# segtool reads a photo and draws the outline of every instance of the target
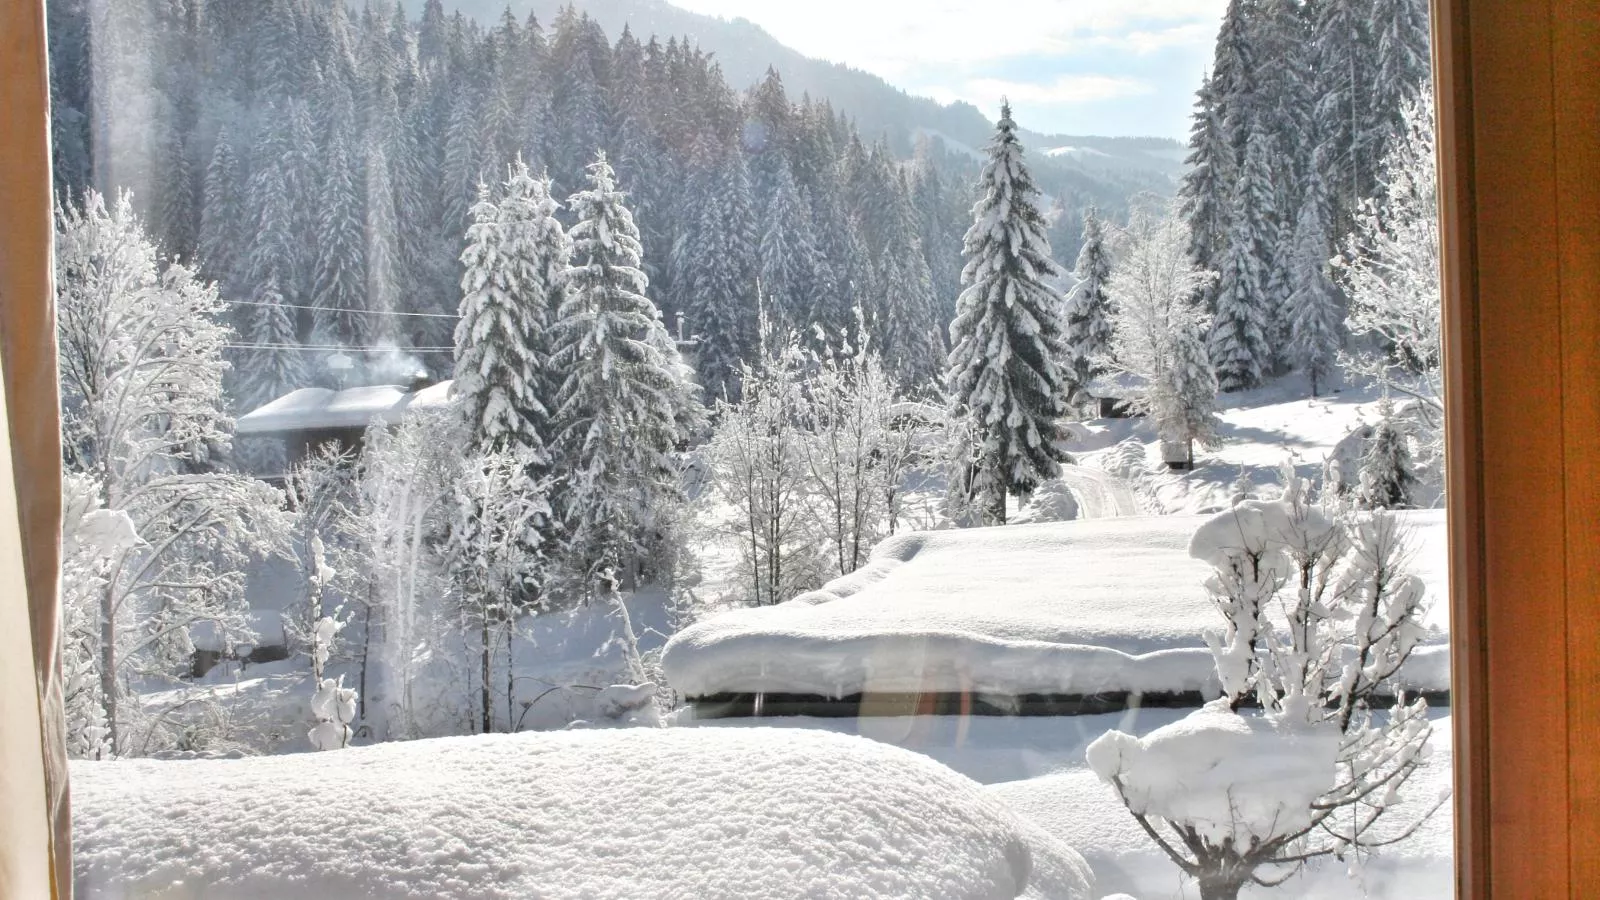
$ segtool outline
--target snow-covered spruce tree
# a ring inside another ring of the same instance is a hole
[[[357,178],[357,162],[342,135],[336,134],[328,151],[317,236],[317,254],[311,298],[314,308],[314,332],[318,341],[330,344],[363,345],[370,339],[367,305],[364,214]]]
[[[762,292],[771,305],[773,317],[786,328],[798,329],[811,315],[807,304],[812,301],[819,278],[820,259],[812,230],[810,209],[797,188],[787,165],[780,162],[773,177],[774,187],[766,212],[765,225],[760,244],[760,276]]]
[[[240,182],[239,161],[231,142],[228,129],[224,126],[218,134],[205,175],[198,239],[199,262],[204,273],[225,288],[233,287],[244,273],[238,270],[243,263],[239,238],[244,211]]]
[[[557,204],[548,196],[548,182],[534,178],[520,158],[514,163],[500,203],[490,200],[487,187],[482,185],[461,259],[465,269],[462,281],[461,319],[456,329],[454,396],[460,398],[462,413],[469,427],[471,449],[515,450],[526,453],[533,465],[547,466],[551,412],[547,405],[558,382],[549,358],[552,352],[551,321],[561,293],[556,283],[570,258],[571,244],[554,215]]]
[[[1243,166],[1234,188],[1227,243],[1219,262],[1215,313],[1209,349],[1219,384],[1224,391],[1244,390],[1258,386],[1274,355],[1268,343],[1271,326],[1271,311],[1267,294],[1267,271],[1276,234],[1271,185],[1270,137],[1260,130],[1251,133]]]
[[[364,251],[366,282],[366,308],[372,313],[371,336],[376,343],[393,345],[396,341],[394,312],[399,305],[401,288],[400,227],[388,156],[378,141],[368,140],[364,155],[365,187]]]
[[[990,523],[1004,524],[1007,494],[1023,499],[1037,484],[1057,474],[1060,464],[1069,460],[1057,422],[1065,413],[1064,299],[1050,282],[1063,274],[1050,256],[1038,194],[1023,159],[1009,105],[1005,103],[978,185],[982,196],[973,208],[974,223],[965,236],[963,285],[956,318],[950,327],[951,349],[947,380],[954,416],[970,420],[980,448],[969,477],[962,478],[972,496],[982,504]]]
[[[1238,166],[1224,130],[1213,80],[1208,76],[1198,91],[1189,142],[1189,153],[1185,160],[1188,169],[1178,190],[1180,210],[1188,227],[1191,244],[1187,249],[1192,259],[1203,268],[1210,269],[1220,260],[1221,252],[1226,243],[1228,216],[1231,203],[1230,189]]]
[[[1091,208],[1084,214],[1082,246],[1073,273],[1078,281],[1068,297],[1066,342],[1069,348],[1073,381],[1079,390],[1104,371],[1104,360],[1109,357],[1112,332],[1107,284],[1111,275],[1111,262],[1100,217],[1095,209]]]
[[[1392,406],[1386,399],[1380,406],[1380,418],[1367,442],[1360,466],[1358,500],[1366,509],[1405,509],[1414,506],[1413,494],[1418,482],[1405,433],[1395,420]]]
[[[1337,289],[1332,282],[1331,247],[1327,227],[1328,210],[1325,192],[1321,189],[1320,178],[1313,170],[1311,183],[1307,186],[1295,226],[1289,261],[1290,280],[1293,286],[1288,305],[1290,332],[1289,358],[1293,366],[1309,378],[1312,396],[1316,397],[1333,372],[1340,343],[1340,316]]]
[[[57,301],[65,470],[93,478],[102,509],[130,520],[139,543],[123,548],[102,572],[94,618],[97,640],[67,644],[67,653],[92,653],[92,658],[69,661],[69,668],[96,674],[111,753],[128,753],[125,727],[142,711],[119,703],[130,678],[176,676],[191,665],[190,626],[211,621],[225,635],[248,636],[242,578],[249,560],[280,551],[286,533],[280,495],[263,481],[220,470],[231,438],[222,395],[223,349],[232,333],[218,321],[225,310],[213,286],[197,281],[192,270],[177,262],[162,263],[124,195],[109,210],[98,192],[89,191],[81,207],[59,210],[56,235]],[[161,748],[159,729],[152,725],[150,749]]]
[[[1428,759],[1431,731],[1425,699],[1408,699],[1393,680],[1423,635],[1424,584],[1405,570],[1410,553],[1404,528],[1391,514],[1345,514],[1310,504],[1305,484],[1291,477],[1281,500],[1246,500],[1201,525],[1190,544],[1190,554],[1215,568],[1207,584],[1226,628],[1207,637],[1225,695],[1182,720],[1140,737],[1109,731],[1087,748],[1088,764],[1117,794],[1149,837],[1198,887],[1202,900],[1235,900],[1246,885],[1275,886],[1286,882],[1310,859],[1365,853],[1406,839],[1446,801],[1429,799],[1400,822],[1402,790]],[[1262,758],[1273,760],[1268,777],[1258,765]],[[1252,696],[1260,711],[1244,709]]]
[[[679,498],[676,447],[685,435],[688,372],[646,291],[648,283],[640,268],[639,236],[603,153],[588,168],[591,188],[572,195],[568,202],[577,221],[571,230],[573,263],[562,276],[565,295],[557,324],[555,361],[566,373],[557,408],[558,435],[568,479],[558,512],[568,531],[572,563],[587,579],[612,566],[627,585],[634,585],[662,540],[653,527],[655,517]]]
[[[1163,441],[1186,443],[1192,464],[1194,443],[1209,444],[1215,437],[1215,403],[1217,384],[1204,353],[1203,337],[1209,322],[1203,307],[1202,292],[1212,276],[1192,262],[1187,251],[1191,241],[1185,221],[1173,212],[1159,217],[1145,211],[1136,214],[1106,289],[1111,309],[1110,371],[1126,374],[1144,387],[1134,405],[1153,420]]]
[[[935,316],[936,306],[932,279],[917,231],[916,215],[903,180],[897,173],[891,180],[892,187],[885,197],[883,247],[879,260],[877,286],[883,295],[878,305],[879,324],[883,342],[879,349],[885,364],[904,387],[924,395],[936,386],[944,353]]]

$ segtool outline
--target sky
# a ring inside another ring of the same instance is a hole
[[[704,14],[751,20],[785,44],[807,55],[864,69],[909,92],[947,102],[964,99],[990,115],[997,110],[1002,94],[1010,98],[1018,124],[1040,132],[1081,135],[1186,137],[1194,94],[1210,62],[1214,41],[1227,0],[811,0],[668,0],[674,5]]]

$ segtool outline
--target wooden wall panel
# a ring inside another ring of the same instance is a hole
[[[1501,896],[1552,897],[1566,896],[1568,849],[1566,816],[1550,816],[1547,808],[1566,804],[1567,778],[1564,531],[1565,525],[1561,397],[1559,277],[1550,255],[1557,238],[1549,2],[1472,4],[1473,119],[1475,132],[1478,322],[1482,380],[1483,516],[1485,559],[1487,674],[1492,696],[1488,711],[1491,827],[1497,832],[1539,834],[1539,840],[1492,840],[1490,850],[1491,894]],[[1502,740],[1504,734],[1524,735],[1522,740]]]
[[[1600,5],[1591,3],[1435,0],[1446,309],[1457,809],[1458,896],[1475,898],[1587,898],[1600,891]]]
[[[1569,766],[1568,809],[1571,885],[1577,890],[1600,891],[1600,711],[1600,531],[1600,92],[1594,85],[1600,74],[1600,3],[1574,3],[1553,18],[1551,41],[1555,103],[1554,133],[1559,234],[1558,272],[1560,292],[1566,548],[1566,641]]]

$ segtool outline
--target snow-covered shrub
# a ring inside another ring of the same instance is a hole
[[[1088,762],[1116,792],[1143,828],[1183,872],[1196,879],[1204,899],[1234,898],[1245,884],[1276,885],[1290,878],[1307,859],[1357,853],[1409,836],[1444,800],[1426,804],[1397,832],[1386,817],[1401,803],[1401,789],[1428,757],[1427,705],[1395,690],[1392,680],[1422,636],[1423,582],[1404,571],[1409,552],[1401,525],[1389,514],[1347,514],[1309,501],[1305,484],[1291,477],[1281,500],[1247,500],[1204,523],[1194,535],[1189,553],[1214,567],[1207,586],[1224,620],[1224,631],[1207,635],[1224,695],[1200,711],[1140,739],[1112,730],[1089,746]],[[1373,712],[1390,694],[1395,702],[1387,715]],[[1253,702],[1260,712],[1241,711]],[[1383,820],[1382,838],[1373,828]]]
[[[1389,404],[1385,402],[1382,407],[1380,420],[1371,432],[1361,462],[1359,475],[1360,485],[1358,495],[1362,505],[1370,509],[1404,509],[1414,506],[1414,493],[1418,482],[1407,437],[1396,421]]]
[[[1146,472],[1148,464],[1146,446],[1135,438],[1129,438],[1120,442],[1100,458],[1100,466],[1110,473],[1126,480],[1135,480]]]
[[[318,750],[338,749],[348,746],[352,733],[350,725],[355,719],[357,711],[357,691],[344,687],[342,674],[337,680],[325,677],[324,672],[332,651],[333,641],[343,626],[332,617],[325,616],[316,622],[312,630],[311,654],[315,689],[311,702],[311,712],[316,723],[307,735],[313,747]],[[325,567],[319,540],[315,549],[318,566],[317,581],[331,580],[332,572]]]
[[[1078,518],[1079,510],[1077,499],[1065,483],[1059,479],[1052,479],[1041,484],[1030,497],[1028,502],[1012,521],[1019,524],[1070,521]]]

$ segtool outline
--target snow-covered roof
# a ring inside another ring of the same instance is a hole
[[[791,601],[773,606],[729,610],[691,625],[668,641],[662,661],[669,683],[691,698],[726,693],[794,693],[841,697],[866,692],[977,692],[1004,695],[1215,690],[1214,663],[1201,635],[1224,624],[1202,585],[1212,569],[1188,554],[1190,538],[1207,516],[1169,516],[1103,519],[903,534],[882,542],[862,569]],[[1411,566],[1428,587],[1433,606],[1428,620],[1440,629],[1405,668],[1404,679],[1413,689],[1440,690],[1448,687],[1443,512],[1401,513],[1415,528],[1419,547]]]
[[[421,740],[306,754],[223,760],[73,762],[75,883],[80,897],[162,896],[203,886],[206,897],[523,898],[935,898],[1017,897],[1091,900],[1090,875],[1080,855],[989,797],[977,783],[920,754],[860,737],[790,729],[638,728]]]
[[[330,429],[364,428],[376,419],[388,424],[398,424],[408,410],[443,407],[448,404],[451,381],[444,381],[411,393],[396,385],[380,385],[349,388],[339,391],[323,388],[301,388],[281,397],[237,419],[235,429],[239,435],[259,435]]]
[[[1114,399],[1133,399],[1142,395],[1148,381],[1140,376],[1128,373],[1118,373],[1099,376],[1091,380],[1084,389],[1091,397]]]

